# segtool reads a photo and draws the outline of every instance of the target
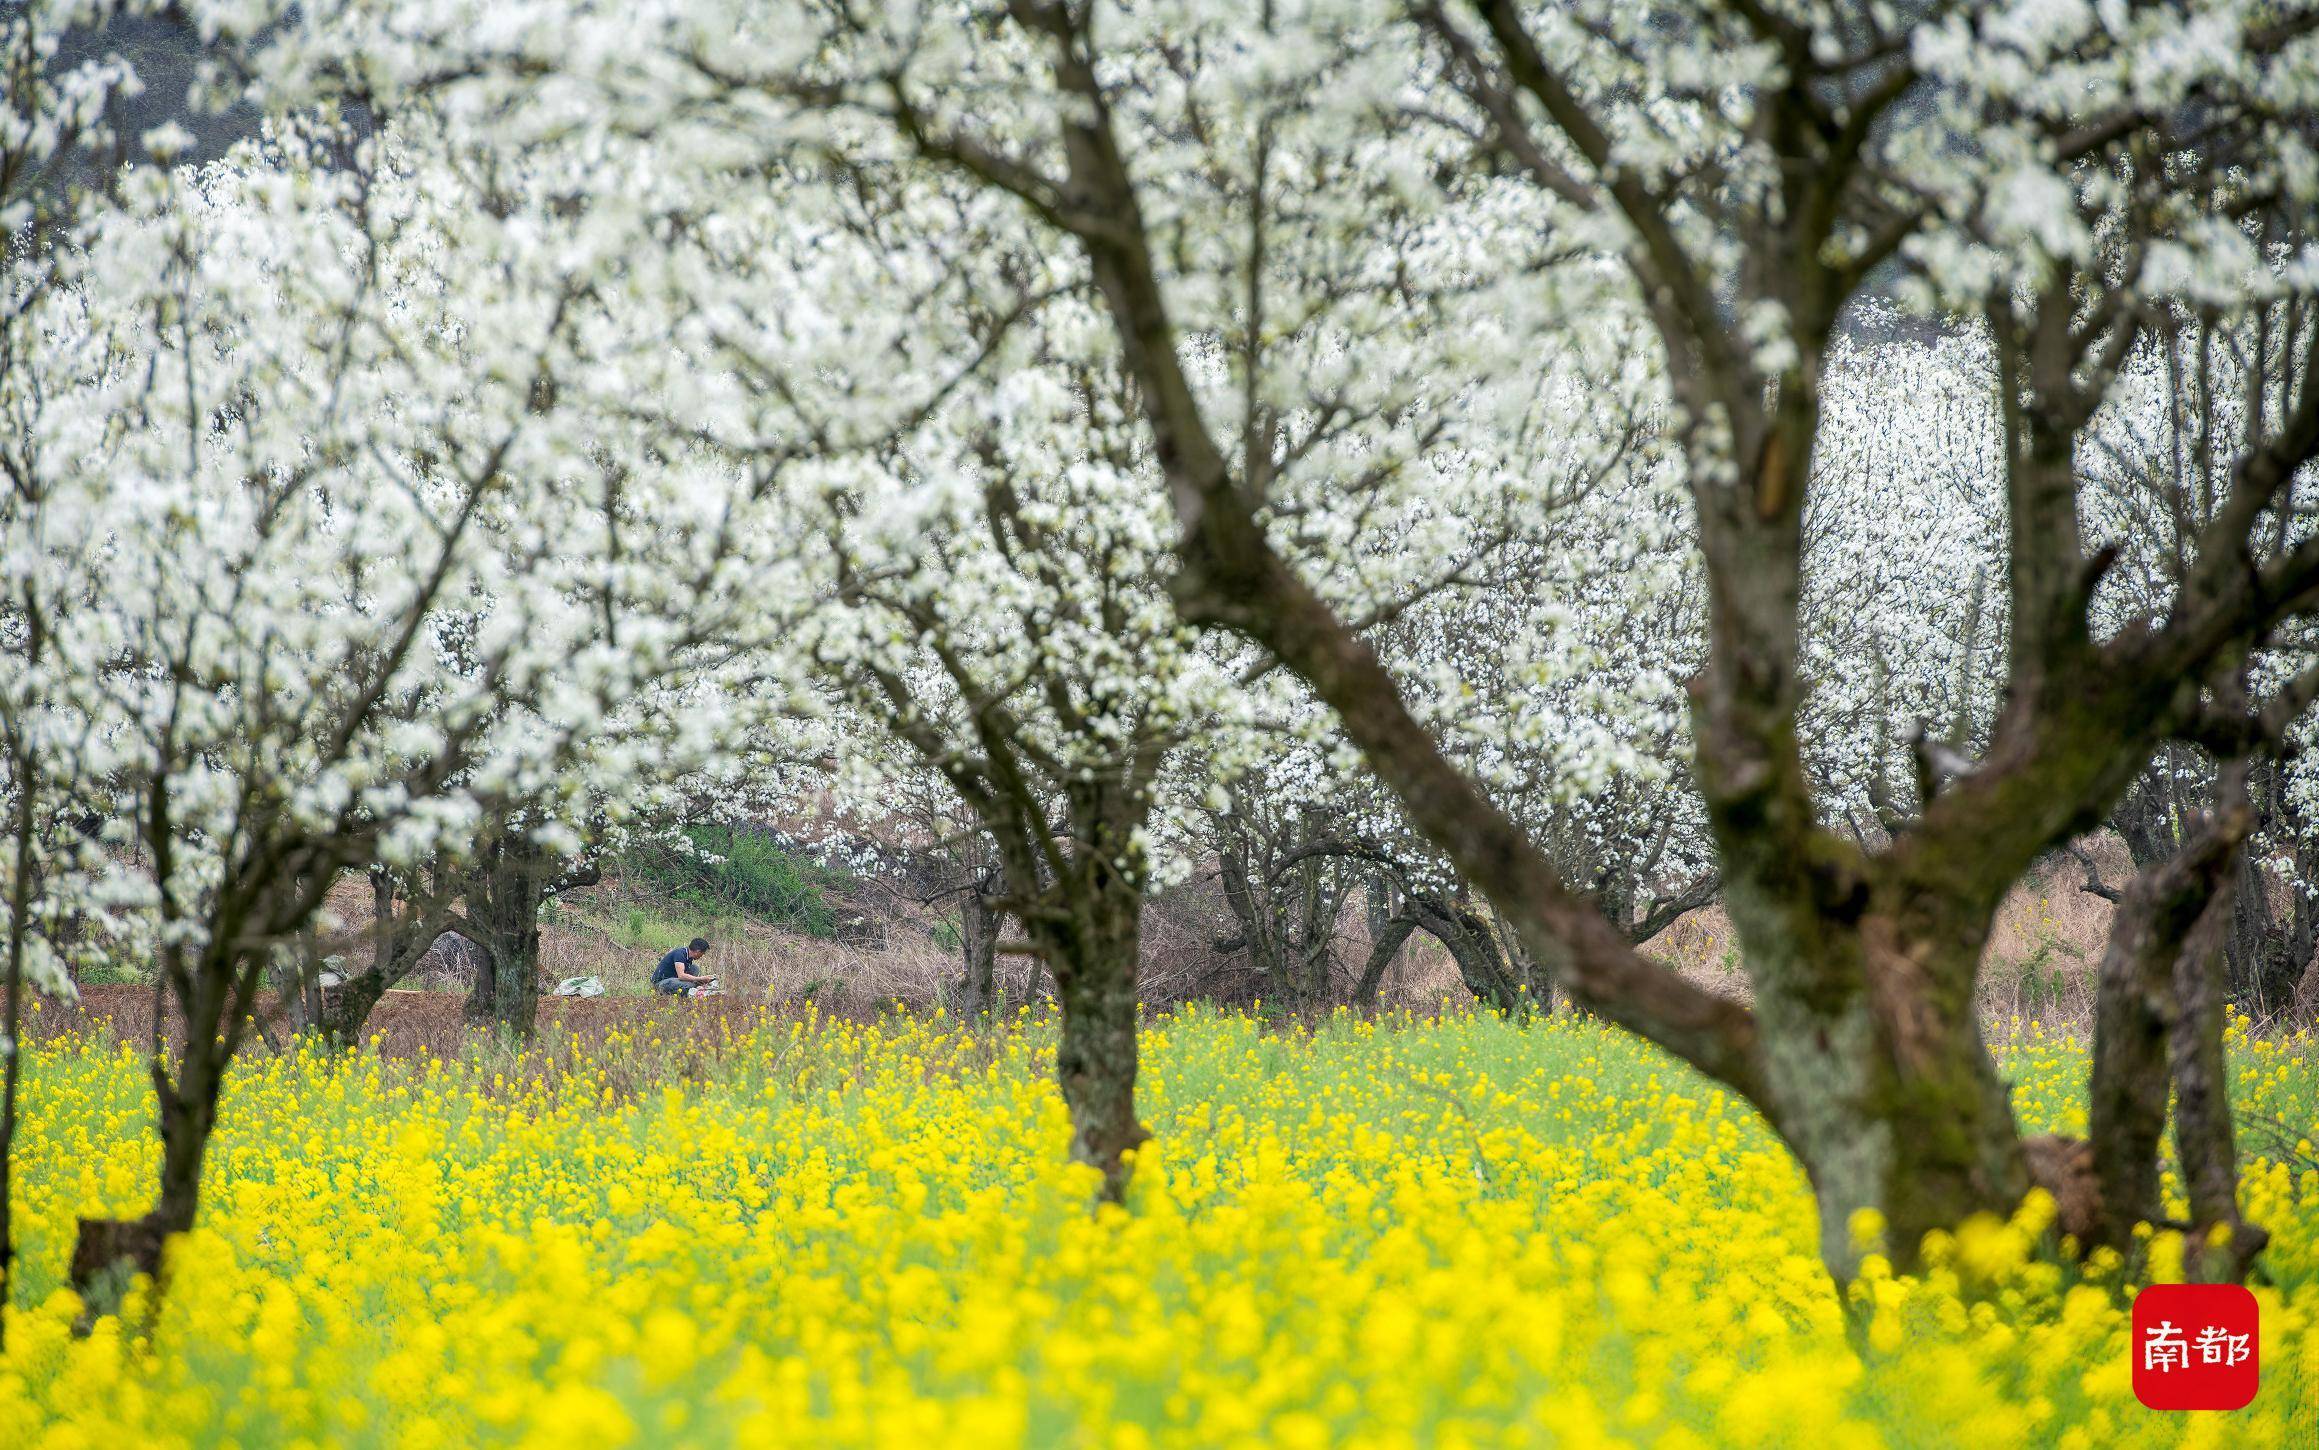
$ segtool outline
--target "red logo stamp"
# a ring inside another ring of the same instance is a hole
[[[2249,1404],[2256,1394],[2259,1375],[2258,1304],[2251,1292],[2238,1285],[2151,1285],[2137,1294],[2132,1311],[2132,1385],[2139,1402],[2153,1410],[2234,1410]]]

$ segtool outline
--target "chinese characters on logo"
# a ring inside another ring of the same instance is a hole
[[[2247,1289],[2233,1285],[2154,1285],[2142,1291],[2135,1300],[2132,1316],[2133,1389],[2143,1405],[2157,1410],[2228,1410],[2240,1408],[2252,1401],[2259,1381],[2258,1303]]]

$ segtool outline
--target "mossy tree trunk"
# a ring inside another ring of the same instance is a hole
[[[960,925],[963,972],[957,992],[960,1013],[970,1017],[988,1014],[996,1004],[996,955],[1002,918],[992,899],[993,882],[989,873],[984,871],[960,896],[961,908]]]
[[[1056,1066],[1057,1081],[1072,1122],[1071,1157],[1101,1174],[1100,1198],[1116,1203],[1124,1199],[1130,1174],[1129,1156],[1149,1136],[1136,1116],[1135,1088],[1139,1070],[1138,1044],[1140,921],[1143,898],[1141,882],[1101,856],[1092,856],[1077,866],[1086,879],[1068,898],[1033,916],[1028,935],[1054,976],[1062,1019]]]
[[[547,851],[519,825],[499,829],[464,871],[462,891],[463,910],[446,916],[445,924],[476,947],[479,968],[462,1012],[468,1023],[492,1027],[514,1038],[529,1038],[535,1031],[540,990],[540,920],[543,904],[558,894],[600,880],[600,868],[592,861],[573,862]]]

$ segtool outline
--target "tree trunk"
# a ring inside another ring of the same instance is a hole
[[[1138,970],[1141,894],[1098,859],[1085,867],[1102,878],[1072,901],[1067,921],[1051,921],[1033,930],[1055,979],[1063,1019],[1056,1074],[1072,1123],[1071,1157],[1098,1169],[1102,1201],[1122,1202],[1130,1173],[1129,1154],[1149,1136],[1135,1116],[1134,1091],[1138,1070]]]
[[[2009,1093],[1988,1051],[1970,1001],[1972,974],[1938,955],[1964,946],[1958,936],[1904,936],[1889,918],[1868,916],[1853,941],[1863,960],[1842,974],[1856,989],[1828,992],[1829,977],[1794,964],[1751,959],[1765,1068],[1764,1110],[1806,1170],[1819,1208],[1822,1255],[1838,1279],[1850,1279],[1861,1257],[1851,1234],[1855,1214],[1871,1209],[1883,1221],[1887,1251],[1898,1265],[1912,1266],[1926,1232],[1952,1228],[1977,1212],[2008,1214],[2030,1186],[2029,1168],[2010,1108]]]
[[[529,1038],[535,1029],[539,988],[539,912],[551,886],[547,873],[556,868],[537,845],[519,831],[509,831],[484,854],[469,874],[464,923],[474,929],[470,939],[486,965],[480,967],[463,1014],[470,1023],[486,1024],[519,1038]]]
[[[1464,983],[1476,999],[1502,1016],[1525,1017],[1534,1005],[1508,966],[1488,922],[1458,903],[1413,892],[1403,907],[1416,926],[1436,937],[1450,953]]]
[[[366,1020],[389,987],[402,979],[421,957],[437,935],[440,903],[415,909],[410,919],[397,921],[396,904],[400,890],[393,873],[375,866],[369,873],[373,892],[371,929],[372,963],[363,973],[345,975],[337,987],[320,989],[308,1025],[325,1044],[338,1050],[357,1047]]]
[[[1520,987],[1531,1010],[1538,1014],[1550,1016],[1556,1009],[1556,981],[1551,964],[1537,959],[1522,942],[1517,934],[1508,929],[1500,922],[1493,925],[1493,937],[1498,941],[1509,975]]]
[[[996,949],[1000,917],[989,896],[987,877],[981,878],[961,896],[961,943],[964,971],[958,991],[960,1014],[973,1017],[987,1014],[994,1006]]]
[[[479,975],[476,994],[471,996],[467,1012],[468,1020],[487,1024],[519,1038],[528,1038],[535,1032],[539,995],[539,934],[535,925],[528,930],[512,932],[482,948],[491,965],[488,976]]]
[[[321,1007],[312,1028],[323,1042],[334,1049],[352,1049],[358,1047],[370,1013],[383,998],[392,980],[400,978],[374,968],[349,977],[341,984],[324,992]]]
[[[143,1274],[161,1285],[165,1266],[163,1252],[169,1237],[189,1231],[197,1216],[202,1168],[214,1122],[225,1062],[213,1043],[189,1042],[181,1081],[173,1087],[156,1077],[163,1154],[155,1207],[140,1218],[128,1220],[81,1219],[70,1267],[71,1284],[85,1300],[84,1325],[102,1314],[116,1313],[134,1275]]]
[[[2129,1249],[2135,1224],[2161,1218],[2158,1153],[2171,1087],[2167,1057],[2170,1031],[2181,1015],[2176,972],[2193,937],[2213,935],[2215,922],[2230,906],[2216,895],[2235,866],[2246,816],[2225,816],[2205,825],[2172,857],[2140,871],[2120,898],[2099,972],[2089,1111],[2089,1139],[2095,1195],[2091,1222],[2080,1235],[2087,1245]]]
[[[2190,1208],[2190,1227],[2185,1249],[2185,1270],[2196,1282],[2237,1283],[2268,1241],[2267,1231],[2241,1218],[2236,1198],[2238,1179],[2225,1047],[2225,940],[2230,923],[2232,883],[2227,883],[2191,935],[2175,964],[2175,993],[2179,1008],[2169,1040],[2169,1059],[2176,1095],[2176,1146]]]
[[[14,1147],[17,1128],[22,1049],[21,1015],[34,859],[32,782],[19,773],[17,782],[16,836],[7,949],[4,1023],[0,1023],[0,1103],[0,1349],[4,1349],[6,1316],[13,1299],[16,1255],[13,1235]]]
[[[1355,987],[1353,998],[1355,1005],[1365,1009],[1374,1007],[1379,995],[1384,976],[1418,925],[1415,919],[1406,915],[1393,915],[1371,925],[1372,944],[1370,953]]]
[[[493,952],[480,941],[463,937],[472,949],[469,955],[473,965],[473,979],[462,1007],[462,1018],[469,1026],[484,1026],[493,1022],[497,999],[497,968]]]
[[[2305,844],[2306,835],[2294,805],[2282,789],[2276,764],[2243,762],[2236,767],[2249,774],[2249,797],[2257,812],[2249,840],[2287,844],[2286,886],[2265,851],[2241,851],[2226,946],[2229,998],[2260,1019],[2293,1010],[2297,984],[2319,950],[2319,913],[2298,885],[2319,876],[2319,854]],[[2164,746],[2111,818],[2138,869],[2154,868],[2187,847],[2191,817],[2219,808],[2220,777],[2198,778],[2198,767],[2179,746]]]
[[[471,1025],[491,1027],[525,1039],[535,1031],[539,996],[538,933],[535,929],[502,933],[486,929],[471,940],[478,963],[475,980],[463,1008],[463,1019]]]
[[[1219,855],[1218,876],[1224,898],[1239,929],[1238,946],[1248,953],[1250,967],[1262,981],[1264,998],[1273,1003],[1294,1008],[1301,1004],[1302,986],[1290,969],[1291,945],[1284,940],[1272,911],[1272,885],[1249,867],[1252,850],[1249,832],[1234,817],[1226,816],[1219,821],[1225,840]]]
[[[2319,949],[2319,918],[2301,887],[2319,873],[2319,855],[2304,845],[2296,822],[2274,813],[2266,830],[2275,826],[2293,842],[2285,883],[2269,863],[2252,851],[2243,854],[2234,893],[2234,909],[2226,946],[2228,993],[2260,1020],[2292,1012],[2299,980]]]

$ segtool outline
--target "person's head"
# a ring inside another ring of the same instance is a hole
[[[704,938],[695,937],[689,944],[688,951],[691,958],[697,960],[707,954],[710,949],[710,943]]]

